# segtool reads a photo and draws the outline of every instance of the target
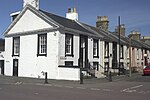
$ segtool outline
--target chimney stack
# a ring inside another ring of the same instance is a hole
[[[68,12],[66,14],[66,18],[73,20],[78,20],[78,14],[76,8],[75,7],[73,8],[68,8]]]
[[[23,0],[23,7],[24,7],[28,4],[29,4],[38,10],[39,10],[39,0]]]
[[[141,38],[140,39],[141,35],[139,31],[131,31],[129,35],[127,36],[132,39],[138,40],[142,39]]]
[[[125,26],[126,25],[122,24],[120,26],[120,35],[125,36]],[[118,33],[119,29],[119,26],[116,26],[115,28],[115,32]]]
[[[98,29],[102,29],[106,31],[108,31],[108,23],[109,25],[108,17],[106,16],[97,16],[97,19],[96,26]]]

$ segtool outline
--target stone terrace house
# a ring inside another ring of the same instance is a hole
[[[117,33],[113,33],[108,31],[108,19],[106,16],[98,17],[97,23],[97,27],[95,27],[82,23],[78,21],[78,15],[75,8],[73,9],[68,9],[68,13],[66,14],[66,18],[53,14],[44,11],[39,9],[38,0],[24,0],[24,6],[23,11],[11,14],[13,20],[11,24],[4,33],[5,39],[5,66],[4,71],[5,75],[14,76],[28,77],[41,78],[45,78],[43,73],[48,72],[48,79],[55,79],[76,80],[80,80],[80,67],[85,76],[89,76],[90,75],[98,77],[103,77],[105,72],[107,72],[110,70],[118,73],[119,48],[118,35]],[[128,38],[122,36],[120,40],[120,59],[120,64],[121,68],[125,69],[129,69],[127,56],[128,52],[129,45]],[[148,50],[143,54],[148,56],[144,59],[146,59],[150,56],[149,51],[149,46],[144,46],[143,50]],[[137,49],[137,46],[133,47]]]

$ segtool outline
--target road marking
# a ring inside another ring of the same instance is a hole
[[[103,91],[111,91],[113,90],[107,89],[103,89]]]
[[[66,88],[73,88],[75,87],[69,86],[63,86]]]
[[[75,87],[78,89],[87,89],[84,87]]]
[[[101,89],[95,88],[89,88],[92,90],[99,91]]]
[[[136,90],[126,90],[128,91],[124,91],[126,92],[133,93],[131,92],[136,92]]]
[[[129,89],[133,89],[142,87],[144,85],[140,85],[132,87]]]
[[[64,87],[61,85],[53,85],[56,87]]]
[[[38,95],[40,93],[35,93],[33,94]]]
[[[121,92],[130,92],[128,93],[136,92],[135,88],[136,89],[142,87],[144,85],[140,85],[136,86],[128,88],[121,90]],[[134,89],[134,90],[133,91],[133,89]]]
[[[21,82],[16,82],[15,85],[19,85],[23,83]]]
[[[140,93],[144,93],[144,91],[139,91],[141,92],[137,92]]]
[[[45,84],[45,86],[54,86],[51,84]]]

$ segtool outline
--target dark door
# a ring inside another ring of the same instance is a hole
[[[113,42],[113,53],[112,57],[113,55],[112,60],[112,68],[116,69],[117,67],[117,43],[115,42]]]
[[[80,67],[84,68],[82,69],[87,69],[88,67],[88,37],[86,36],[80,36],[80,51],[79,49],[80,53],[79,51],[80,63]]]
[[[18,59],[14,59],[13,62],[13,76],[18,76]]]
[[[4,74],[4,60],[0,60],[0,66],[1,72],[0,72],[3,76]]]

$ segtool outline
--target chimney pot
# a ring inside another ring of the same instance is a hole
[[[68,13],[71,13],[71,8],[68,8]]]
[[[75,6],[73,9],[74,14],[75,13],[77,12]]]

